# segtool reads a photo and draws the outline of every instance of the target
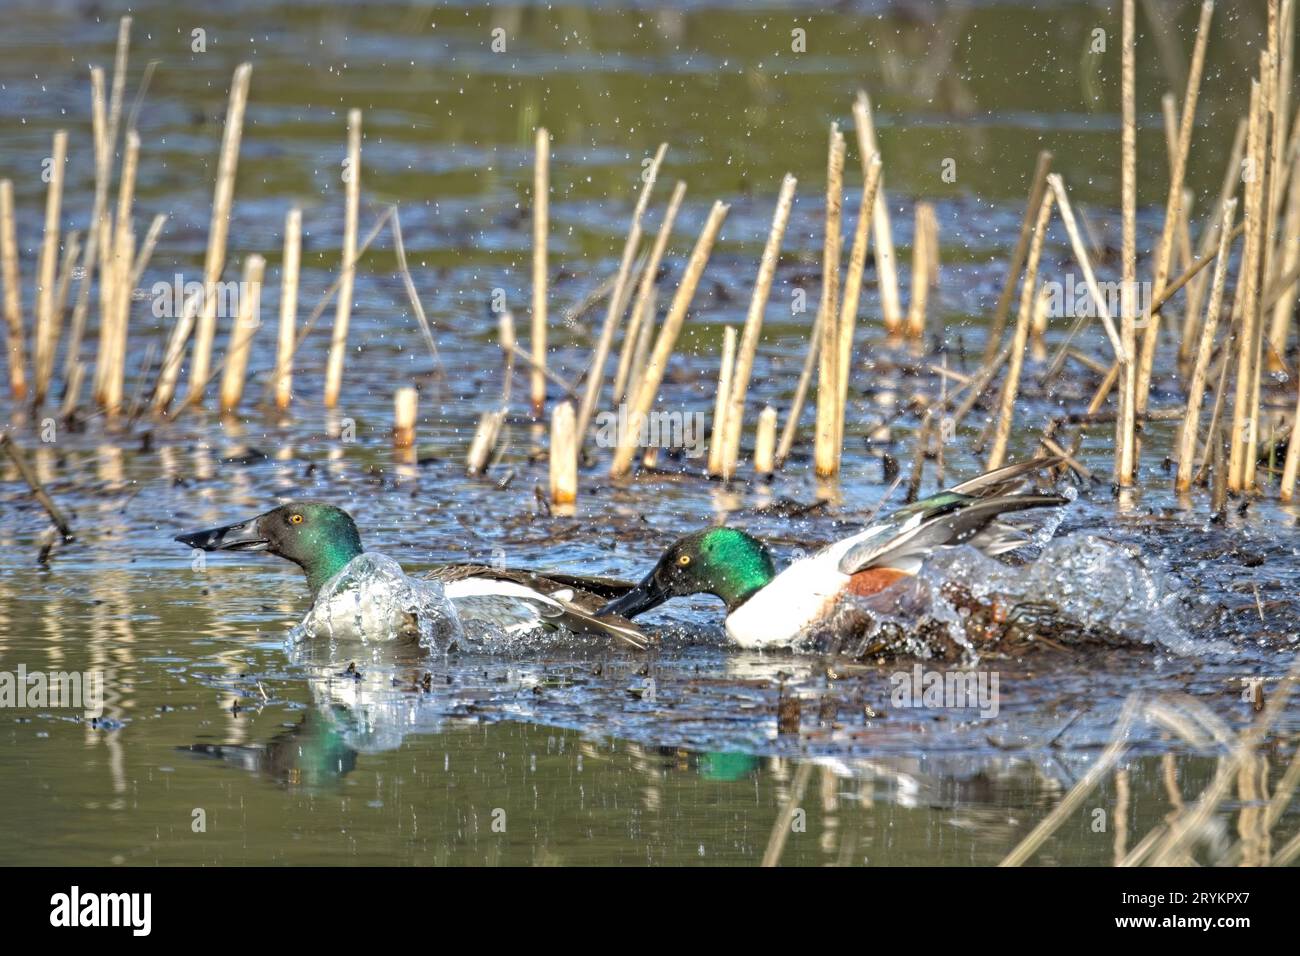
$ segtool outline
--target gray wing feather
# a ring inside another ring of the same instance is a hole
[[[850,575],[870,567],[888,566],[925,556],[938,547],[966,544],[978,544],[977,537],[988,528],[999,514],[1039,507],[1059,506],[1068,500],[1056,495],[1028,495],[1020,495],[974,499],[967,505],[928,516],[916,515],[902,526],[904,530],[892,536],[868,538],[845,553],[839,564],[839,571]],[[1016,546],[998,528],[990,542],[993,547],[1008,546],[989,553],[1001,553]]]

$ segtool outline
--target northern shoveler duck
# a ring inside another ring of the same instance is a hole
[[[564,628],[578,635],[611,637],[642,650],[648,645],[646,635],[632,623],[610,613],[595,615],[610,598],[626,592],[628,585],[606,579],[562,574],[547,575],[475,564],[447,564],[428,571],[423,577],[440,582],[460,621],[523,632]],[[280,556],[298,565],[305,572],[316,612],[323,599],[322,591],[356,559],[365,554],[354,519],[344,510],[323,502],[294,501],[238,523],[177,535],[175,541],[205,551],[262,552]],[[355,617],[357,612],[346,594],[330,593],[327,599],[347,606],[339,613]]]
[[[1030,475],[1058,462],[1053,459],[1037,459],[997,469],[897,510],[863,530],[795,562],[778,574],[766,545],[740,529],[722,526],[689,534],[675,542],[635,588],[605,606],[600,612],[630,618],[676,597],[711,593],[726,604],[726,633],[743,648],[791,646],[822,630],[849,598],[870,598],[901,579],[917,575],[924,559],[940,547],[968,544],[991,556],[1014,550],[1028,541],[1022,532],[997,520],[1001,515],[1021,510],[1062,505],[1069,499],[1056,495],[1019,492]]]

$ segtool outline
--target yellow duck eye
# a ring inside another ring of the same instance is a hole
[[[691,556],[687,554],[682,554],[677,559],[677,565],[684,567],[691,563]]]
[[[294,514],[290,515],[289,520],[291,524],[297,525],[302,523],[304,519],[302,514]]]

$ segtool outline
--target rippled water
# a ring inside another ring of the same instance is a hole
[[[1082,67],[1084,43],[1102,13],[1090,5],[975,5],[955,10],[867,4],[811,19],[809,56],[785,53],[795,8],[702,2],[656,11],[579,4],[497,10],[349,4],[231,4],[198,17],[161,3],[137,4],[130,90],[148,59],[160,60],[139,117],[143,147],[137,221],[171,215],[144,285],[199,273],[227,80],[239,60],[255,63],[229,260],[262,252],[270,264],[263,314],[276,314],[282,218],[292,202],[304,205],[303,317],[333,280],[340,253],[344,112],[365,109],[362,230],[397,201],[414,278],[436,331],[439,359],[429,356],[383,238],[361,269],[342,409],[322,410],[323,328],[302,347],[292,418],[248,408],[233,420],[197,411],[169,424],[109,433],[99,418],[40,442],[40,417],[0,403],[50,493],[72,513],[77,541],[49,546],[48,522],[8,463],[0,465],[0,669],[103,671],[105,715],[93,723],[54,707],[0,712],[0,863],[758,863],[784,807],[805,809],[808,827],[784,840],[783,863],[996,863],[1093,763],[1127,697],[1191,694],[1236,729],[1253,719],[1249,680],[1271,690],[1297,650],[1295,510],[1264,502],[1213,524],[1203,497],[1183,508],[1159,467],[1171,434],[1150,429],[1146,491],[1116,502],[1103,485],[1082,489],[1032,565],[1003,581],[1146,640],[1149,650],[1085,658],[1053,653],[980,664],[1000,677],[998,713],[894,705],[892,676],[912,666],[734,652],[723,645],[720,607],[709,597],[676,602],[646,617],[664,641],[653,654],[560,647],[507,655],[415,653],[409,648],[287,638],[309,604],[300,571],[270,557],[216,554],[197,567],[173,534],[247,517],[292,496],[329,499],[354,513],[367,546],[415,570],[455,559],[638,577],[675,535],[725,517],[770,541],[780,562],[845,534],[872,513],[891,485],[881,452],[910,461],[912,412],[893,418],[892,445],[866,441],[913,391],[936,389],[938,357],[898,354],[880,337],[874,272],[869,272],[841,483],[818,487],[804,447],[774,483],[726,487],[698,478],[699,462],[663,456],[670,472],[614,486],[600,463],[584,472],[575,513],[550,513],[534,495],[547,476],[528,454],[545,436],[514,419],[488,478],[465,478],[463,459],[478,414],[498,404],[503,370],[486,301],[498,287],[522,317],[528,297],[530,130],[540,121],[553,131],[554,366],[567,381],[582,374],[601,309],[568,323],[563,314],[615,270],[643,156],[670,142],[663,180],[690,183],[660,295],[661,310],[712,200],[733,204],[663,389],[665,404],[709,413],[723,326],[741,323],[780,175],[790,169],[802,180],[755,371],[753,402],[788,407],[813,312],[791,312],[795,291],[817,294],[826,123],[842,120],[859,85],[872,90],[904,260],[917,196],[937,201],[944,270],[937,306],[951,369],[972,371],[1021,214],[1036,150],[1049,147],[1083,212],[1103,236],[1116,235],[1116,102],[1111,77]],[[41,225],[40,163],[56,124],[71,129],[67,226],[83,224],[91,199],[86,66],[110,63],[117,8],[19,3],[0,40],[0,174],[14,178],[25,276],[30,282]],[[1103,834],[1081,810],[1039,853],[1038,862],[1106,863],[1209,782],[1222,749],[1193,746],[1142,720],[1124,768],[1085,804],[1113,814]],[[1190,179],[1202,207],[1218,188],[1257,25],[1242,11],[1223,11]],[[1142,58],[1143,243],[1158,220],[1165,172],[1158,95],[1177,80],[1177,59]],[[393,387],[421,386],[418,455],[406,461],[389,450]],[[966,450],[984,423],[978,414],[963,424],[945,464],[950,482],[980,470]],[[1300,731],[1295,707],[1285,712],[1267,759],[1277,775]],[[141,304],[132,316],[134,362],[166,325]],[[1060,410],[1054,397],[1028,393],[1020,415],[1034,426]],[[1080,457],[1106,476],[1108,437],[1099,431]],[[268,328],[250,367],[265,373],[274,356]],[[1050,267],[1066,269],[1066,237],[1051,234]],[[1156,381],[1153,401],[1177,403],[1177,384]],[[490,29],[507,29],[508,54],[490,52]],[[208,53],[190,52],[191,30],[207,29]],[[943,157],[957,159],[957,183],[939,177]],[[661,184],[648,224],[654,229],[667,191]],[[944,566],[988,581],[988,567]],[[1028,428],[1013,453],[1035,451]]]

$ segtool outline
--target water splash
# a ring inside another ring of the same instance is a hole
[[[1082,630],[1110,633],[1186,656],[1232,653],[1226,643],[1194,635],[1194,628],[1183,605],[1184,591],[1177,579],[1155,560],[1101,537],[1079,534],[1047,542],[1036,560],[1015,566],[990,557],[969,546],[940,549],[926,560],[917,577],[870,598],[854,602],[852,610],[869,612],[875,630],[886,628],[902,633],[902,651],[923,658],[937,653],[928,644],[921,624],[927,621],[944,624],[948,635],[970,660],[979,657],[966,629],[969,611],[944,597],[944,589],[955,586],[981,603],[1049,607],[1056,618]]]
[[[322,637],[366,644],[418,639],[420,643],[430,646],[445,644],[464,635],[462,625],[440,582],[409,577],[395,560],[379,553],[367,552],[356,557],[324,585],[307,615],[289,634],[292,642]]]

